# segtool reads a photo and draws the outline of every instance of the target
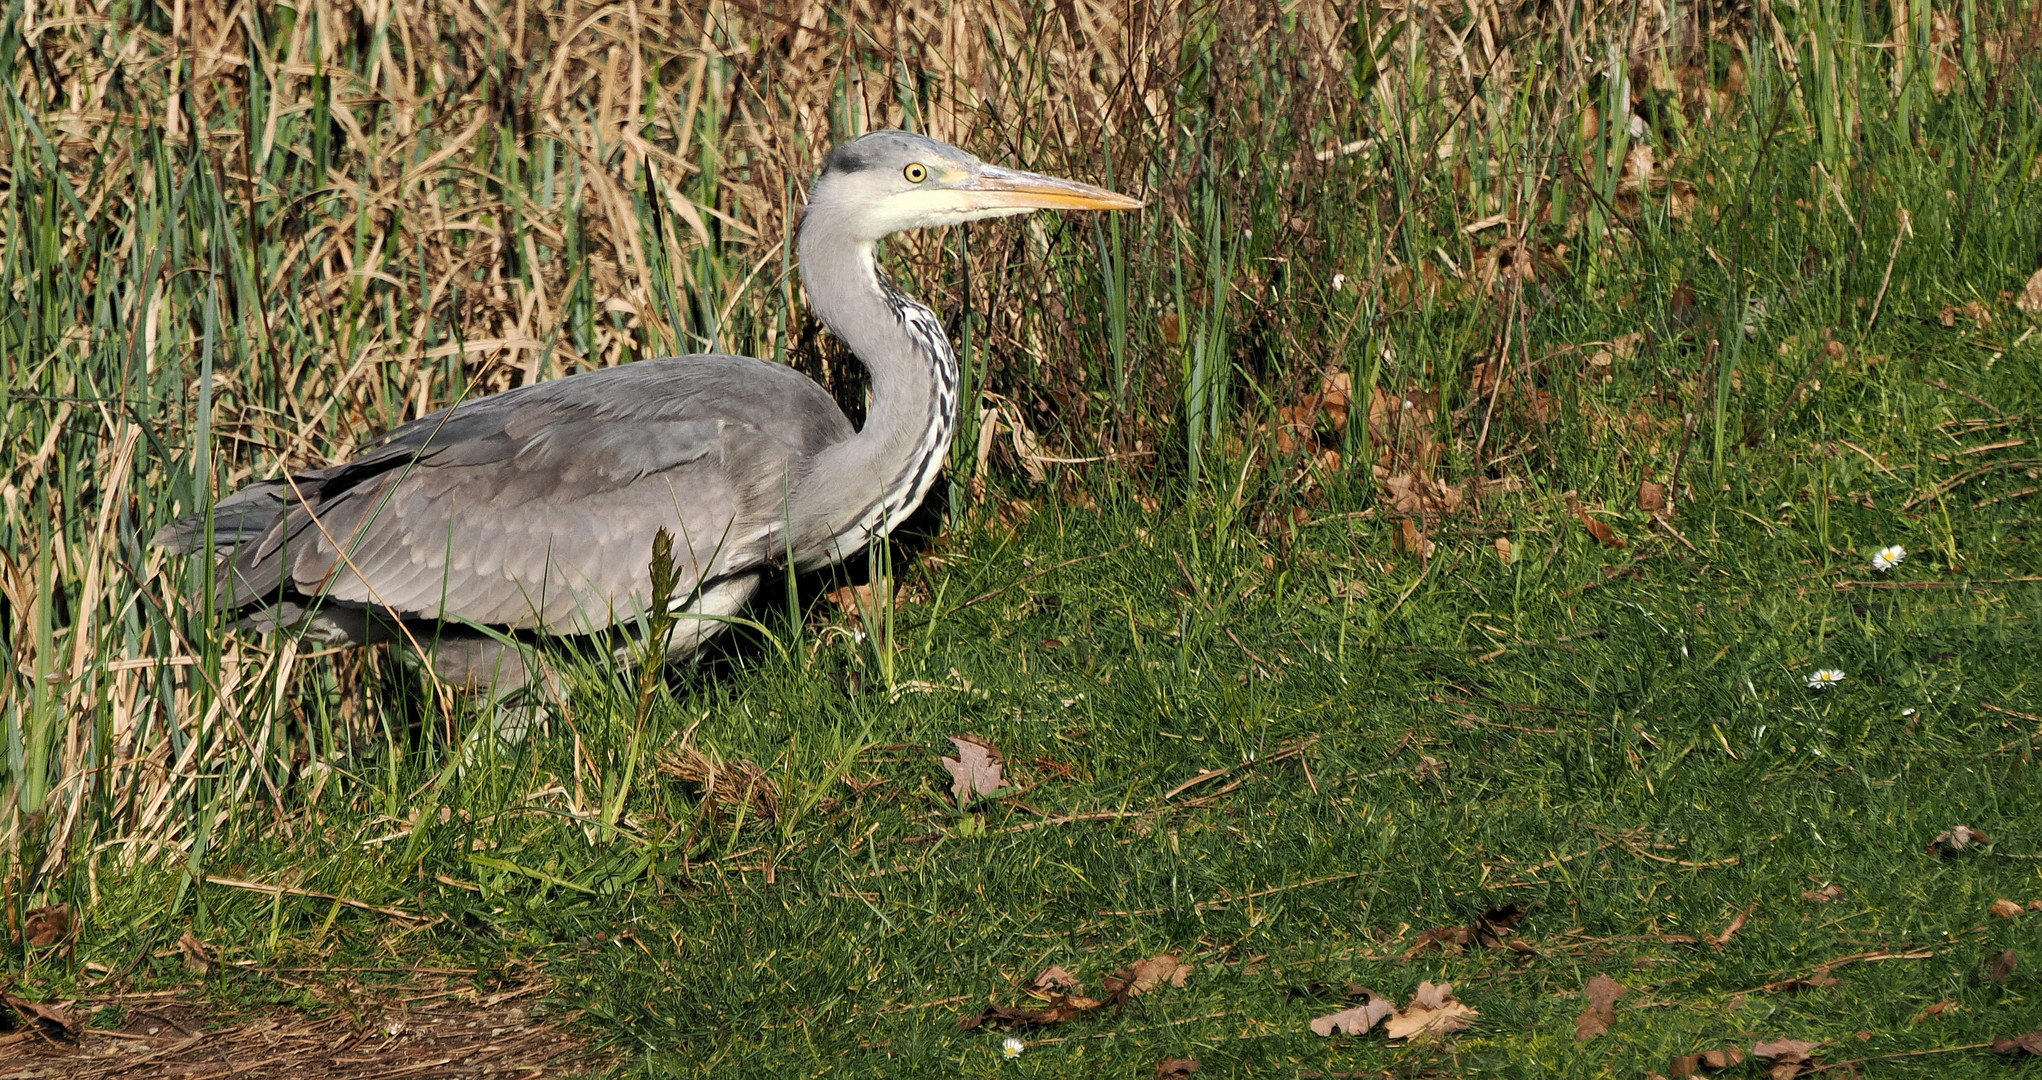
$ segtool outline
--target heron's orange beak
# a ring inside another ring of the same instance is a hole
[[[972,185],[958,190],[966,207],[973,210],[1073,209],[1078,210],[1117,210],[1142,208],[1144,201],[1089,184],[994,166],[985,166],[977,174]]]

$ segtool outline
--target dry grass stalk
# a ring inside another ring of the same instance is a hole
[[[751,817],[770,820],[778,815],[780,803],[779,788],[758,764],[748,759],[723,759],[713,751],[704,751],[691,738],[677,746],[661,750],[658,756],[659,771],[698,788],[703,805],[712,818],[722,818],[742,806]]]

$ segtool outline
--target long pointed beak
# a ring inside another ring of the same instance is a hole
[[[1137,209],[1144,205],[1143,201],[1089,184],[995,166],[984,166],[978,172],[972,185],[959,190],[966,205],[975,210],[1075,209],[1080,210],[1108,210]]]

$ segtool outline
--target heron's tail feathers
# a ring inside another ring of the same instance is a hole
[[[240,544],[260,537],[285,510],[290,488],[284,480],[272,480],[250,485],[215,504],[212,509],[212,545],[216,556],[223,556]],[[199,513],[179,519],[159,529],[150,540],[151,546],[165,548],[178,553],[189,553],[205,542],[207,514]]]

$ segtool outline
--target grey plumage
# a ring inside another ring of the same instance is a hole
[[[817,177],[800,231],[801,272],[814,310],[872,372],[867,424],[856,431],[821,388],[787,366],[721,354],[648,361],[574,375],[459,404],[396,428],[350,461],[248,486],[215,504],[210,515],[212,551],[221,559],[217,600],[260,630],[297,627],[339,644],[410,638],[427,643],[441,679],[502,694],[527,682],[533,665],[482,629],[582,635],[633,622],[652,600],[648,564],[653,534],[670,531],[688,612],[666,647],[671,657],[692,651],[742,605],[769,563],[810,569],[838,562],[913,512],[935,479],[955,425],[957,371],[939,320],[879,276],[873,244],[891,232],[1053,207],[1105,209],[1140,205],[1098,188],[989,166],[953,147],[904,132],[879,132],[835,148]],[[152,543],[179,551],[193,551],[207,540],[203,513],[166,525]]]

